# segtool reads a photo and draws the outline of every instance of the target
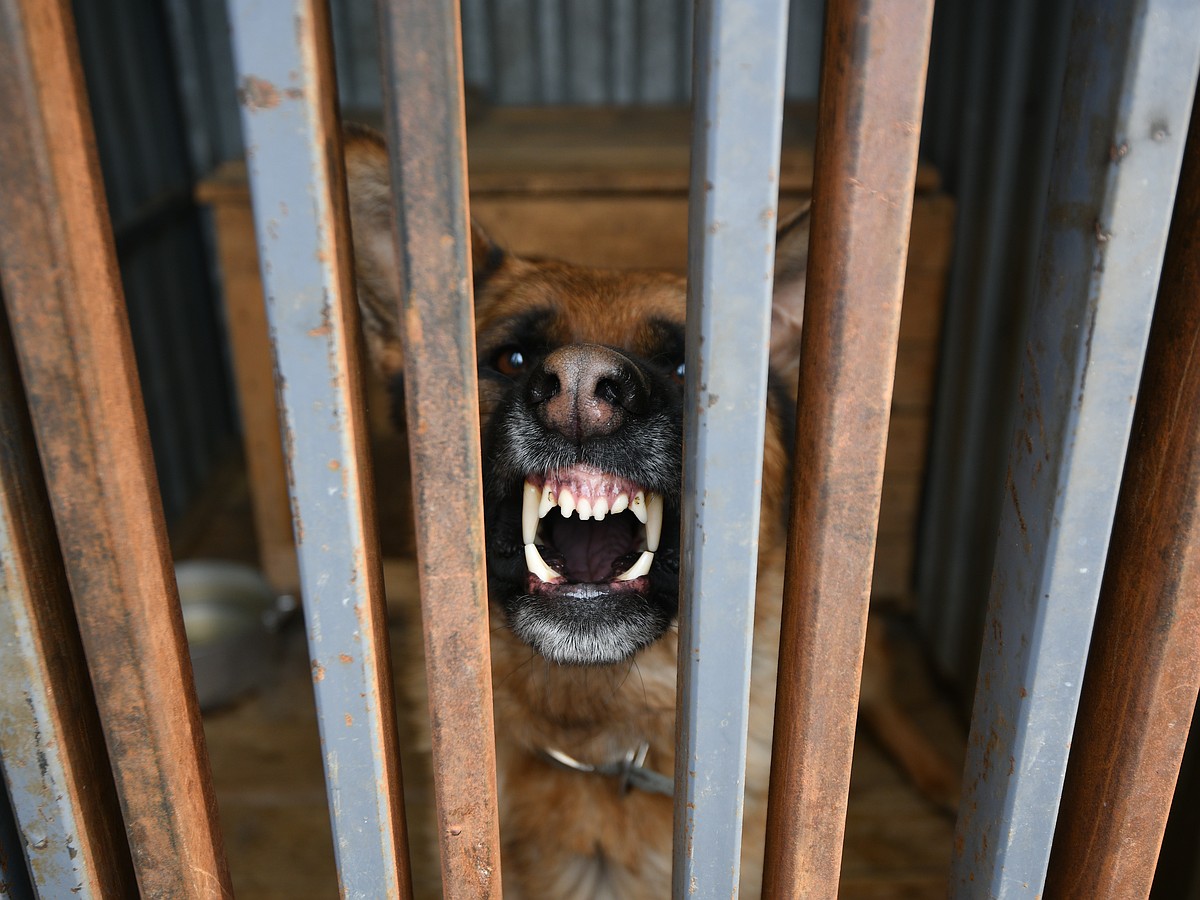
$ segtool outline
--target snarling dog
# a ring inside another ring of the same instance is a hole
[[[662,898],[670,895],[677,652],[685,282],[672,274],[594,269],[507,253],[474,226],[472,232],[488,576],[505,894],[525,898]],[[783,222],[778,233],[749,730],[742,874],[743,896],[759,894],[793,428],[794,394],[808,237],[807,214],[802,211]],[[402,358],[397,317],[400,283],[393,247],[387,150],[372,132],[351,130],[345,148],[360,300],[369,354],[386,379],[399,379]]]

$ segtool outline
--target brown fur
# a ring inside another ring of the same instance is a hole
[[[676,689],[676,628],[623,664],[579,668],[550,664],[503,626],[503,612],[492,608],[492,657],[505,895],[523,898],[663,898],[670,894],[672,802],[668,797],[634,790],[622,795],[615,779],[556,768],[539,756],[539,748],[554,747],[581,761],[601,763],[617,759],[644,740],[651,745],[646,765],[669,776],[673,771]],[[474,228],[472,252],[476,271],[476,321],[480,353],[502,342],[506,325],[532,309],[553,308],[553,345],[585,342],[647,354],[647,320],[684,321],[685,281],[666,273],[601,270],[498,254],[485,234]],[[785,537],[786,487],[790,482],[784,413],[773,400],[765,447],[758,586],[756,608],[742,870],[743,896],[758,896],[769,765]],[[378,138],[357,129],[347,135],[346,153],[360,293],[369,347],[377,367],[389,380],[400,371],[403,358],[395,318],[399,287],[387,203],[387,154]],[[771,356],[773,369],[787,379],[796,373],[807,246],[807,222],[803,210],[781,225],[777,255],[777,285]],[[486,423],[504,390],[494,380],[480,379],[481,418]],[[895,710],[885,690],[881,706]]]

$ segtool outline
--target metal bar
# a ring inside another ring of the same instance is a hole
[[[115,791],[62,564],[6,322],[0,314],[0,429],[5,449],[0,455],[0,685],[0,763],[24,849],[14,862],[24,858],[42,895],[93,898],[136,895],[137,889]]]
[[[22,851],[22,838],[17,829],[8,795],[0,789],[0,889],[14,900],[24,900],[35,896]]]
[[[1100,599],[1050,863],[1046,897],[1148,897],[1200,685],[1200,371],[1194,355],[1200,340],[1200,309],[1195,300],[1200,279],[1200,107],[1194,111],[1147,351],[1140,393]]]
[[[783,614],[763,896],[834,897],[837,888],[898,335],[932,15],[932,0],[843,0],[828,5],[815,163],[812,230],[801,360],[793,502]]]
[[[673,895],[736,896],[740,878],[740,856],[767,385],[766,347],[769,340],[787,24],[787,2],[745,5],[707,0],[696,7],[692,166],[690,195],[684,463],[677,745],[675,759]]]
[[[358,310],[352,280],[350,237],[336,101],[328,6],[321,0],[268,3],[234,0],[229,4],[256,230],[275,365],[304,609],[342,897],[409,896],[411,888],[381,568],[374,522],[372,481],[361,392]]]
[[[955,844],[952,888],[997,897],[1041,896],[1117,495],[1200,56],[1200,7],[1190,0],[1113,0],[1076,4],[1032,315],[1020,375],[1019,400],[968,749],[967,773]]]
[[[500,897],[501,880],[488,612],[484,550],[477,370],[471,274],[459,5],[438,0],[389,0],[380,3],[385,109],[389,141],[403,304],[406,417],[414,482],[416,528],[432,728],[432,744],[444,894],[449,897]]]
[[[57,527],[141,889],[148,896],[194,897],[231,894],[217,823],[216,810],[138,382],[68,4],[41,0],[3,0],[0,4],[0,154],[0,261],[5,295]]]

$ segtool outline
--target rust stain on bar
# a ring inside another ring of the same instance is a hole
[[[789,541],[764,874],[764,897],[836,897],[844,833],[846,806],[894,370],[932,13],[932,0],[841,0],[828,6],[816,152],[810,260],[802,349],[792,521]]]
[[[5,318],[0,313],[0,429],[6,450],[0,455],[0,621],[0,728],[0,752],[7,762],[13,809],[26,841],[27,860],[34,882],[44,890],[70,891],[84,897],[133,896],[137,889],[115,790],[51,516]],[[34,829],[41,829],[41,846],[31,841]]]
[[[0,145],[4,147],[0,169],[0,257],[3,261],[5,294],[53,508],[126,825],[139,887],[146,896],[195,897],[233,896],[217,826],[216,808],[134,361],[69,5],[41,0],[1,0],[0,5]]]
[[[459,6],[435,0],[380,0],[384,39],[385,107],[392,158],[392,182],[397,186],[398,258],[403,260],[406,401],[416,509],[437,512],[416,517],[430,704],[444,895],[457,898],[502,896],[483,524],[476,360],[471,277]]]
[[[1047,897],[1148,896],[1200,685],[1200,364],[1200,308],[1196,303],[1196,285],[1200,283],[1200,108],[1195,107],[1161,277],[1122,488],[1113,529],[1045,891]]]

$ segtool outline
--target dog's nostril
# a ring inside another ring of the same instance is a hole
[[[594,392],[595,397],[611,405],[623,405],[624,391],[621,384],[617,380],[610,378],[601,378],[596,384]]]
[[[531,375],[527,390],[527,395],[530,402],[535,404],[544,402],[558,395],[561,390],[561,383],[556,373],[540,368]]]

